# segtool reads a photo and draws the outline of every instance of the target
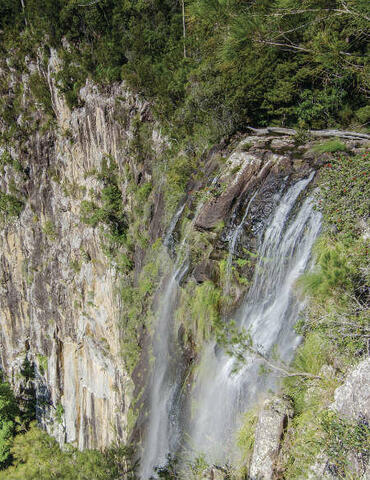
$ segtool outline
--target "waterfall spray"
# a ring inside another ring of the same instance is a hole
[[[258,254],[259,258],[251,285],[244,302],[236,317],[238,324],[251,332],[254,343],[259,345],[267,355],[276,345],[283,361],[289,362],[300,339],[294,332],[293,327],[305,303],[294,295],[295,282],[308,266],[312,247],[320,229],[320,214],[314,210],[312,201],[309,197],[295,213],[295,207],[300,196],[314,176],[313,172],[309,177],[296,183],[282,197],[261,240]],[[234,373],[234,360],[217,347],[214,342],[206,346],[200,365],[198,377],[195,382],[193,400],[196,407],[189,428],[190,441],[189,448],[193,450],[195,455],[204,454],[209,462],[223,462],[235,458],[235,433],[238,428],[241,414],[256,401],[260,393],[275,386],[276,380],[272,375],[265,377],[259,375],[260,361],[252,357],[238,373]]]

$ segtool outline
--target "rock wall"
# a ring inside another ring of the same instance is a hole
[[[128,145],[132,136],[131,125],[133,118],[146,115],[148,105],[129,93],[123,85],[117,85],[104,95],[88,82],[81,92],[83,107],[70,111],[55,86],[54,74],[58,67],[58,58],[53,54],[50,59],[46,76],[51,90],[53,107],[56,117],[54,126],[43,133],[38,131],[26,141],[23,150],[14,145],[12,152],[13,158],[21,158],[25,173],[16,173],[6,164],[0,183],[2,192],[10,192],[11,186],[16,185],[26,198],[24,211],[17,220],[6,223],[0,231],[0,316],[1,368],[5,371],[20,393],[24,379],[20,374],[25,358],[35,364],[36,372],[35,384],[38,420],[62,442],[72,442],[81,448],[101,447],[126,437],[127,414],[132,398],[133,383],[123,367],[120,351],[120,332],[117,325],[120,315],[120,304],[117,292],[118,273],[101,249],[101,230],[83,224],[80,220],[80,203],[99,182],[87,173],[100,169],[103,156],[112,155],[121,171],[129,162]],[[30,71],[38,70],[38,66],[30,65]],[[132,169],[138,174],[138,167],[131,164]],[[23,78],[25,90],[28,78]],[[125,202],[129,203],[129,197],[124,195]]]

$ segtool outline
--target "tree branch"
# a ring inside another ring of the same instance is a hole
[[[283,374],[284,376],[289,377],[302,377],[322,380],[322,377],[306,372],[302,372],[290,371],[283,367],[271,362],[266,356],[257,350],[250,347],[250,352],[265,362],[270,368],[279,372]]]
[[[102,0],[94,0],[89,3],[87,4],[78,4],[78,6],[83,7],[88,7],[96,4],[100,2]]]

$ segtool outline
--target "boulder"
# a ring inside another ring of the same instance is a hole
[[[370,357],[358,364],[358,365],[349,375],[343,385],[336,389],[334,396],[335,399],[330,408],[335,411],[351,420],[357,420],[363,417],[370,424]]]
[[[272,140],[270,146],[273,150],[284,151],[292,149],[295,147],[295,140],[292,138],[286,137],[282,137],[280,138],[276,138]]]
[[[255,442],[250,466],[249,475],[252,480],[272,480],[274,477],[274,473],[276,462],[280,448],[281,439],[289,417],[291,417],[293,413],[290,403],[278,397],[275,397],[266,401],[260,414],[258,420],[255,433]]]
[[[210,260],[206,260],[196,265],[192,273],[195,280],[198,284],[202,283],[208,280],[215,280],[217,276],[217,262]]]

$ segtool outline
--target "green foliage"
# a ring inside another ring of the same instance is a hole
[[[11,454],[10,452],[16,427],[16,418],[19,414],[19,410],[13,393],[8,383],[3,383],[1,380],[0,385],[0,470],[8,466],[11,460]]]
[[[344,418],[340,418],[334,411],[325,411],[321,418],[321,426],[324,433],[324,437],[321,443],[322,448],[328,456],[329,465],[331,470],[336,472],[336,475],[340,478],[347,478],[351,471],[351,458],[356,458],[360,464],[366,465],[369,458],[369,452],[368,447],[370,443],[370,429],[365,419],[360,419],[357,421],[351,421]]]
[[[315,145],[312,149],[314,151],[320,153],[326,153],[326,152],[330,153],[343,152],[347,150],[347,148],[345,144],[338,139],[332,139],[330,140],[329,140],[324,143]]]
[[[121,279],[119,291],[121,302],[121,318],[119,324],[122,332],[121,339],[121,352],[126,368],[129,372],[133,371],[139,359],[141,350],[142,334],[144,330],[150,327],[153,315],[151,309],[155,293],[160,281],[162,275],[168,265],[168,259],[162,248],[162,243],[159,238],[147,252],[144,264],[137,283],[127,275]]]
[[[82,222],[95,228],[103,219],[103,212],[94,202],[90,201],[82,200],[80,207],[80,217]]]
[[[24,206],[23,202],[13,195],[4,193],[0,191],[0,218],[6,221],[11,218],[15,218],[19,216],[23,210]]]
[[[19,160],[12,157],[8,150],[4,150],[1,156],[0,157],[0,172],[5,173],[4,165],[9,165],[13,167],[15,171],[20,172],[24,171],[23,170],[22,166]]]
[[[123,476],[131,457],[131,450],[125,447],[113,447],[102,452],[95,450],[86,450],[81,452],[68,444],[65,449],[61,450],[56,440],[33,425],[27,433],[16,435],[11,452],[13,456],[13,465],[3,472],[0,472],[0,479],[15,480],[49,480],[55,478],[62,480],[115,480]],[[126,475],[128,480],[133,480],[134,476],[133,472]]]
[[[40,354],[37,354],[37,357],[39,369],[41,374],[44,375],[48,370],[48,357],[44,355]]]
[[[102,0],[81,5],[74,0],[49,2],[34,0],[26,2],[24,10],[4,0],[2,8],[2,54],[12,52],[12,61],[25,69],[24,56],[35,57],[37,49],[47,38],[50,46],[58,48],[63,65],[56,75],[58,86],[71,108],[80,105],[79,90],[89,75],[98,83],[106,84],[123,79],[134,89],[154,101],[153,109],[164,125],[176,133],[177,140],[197,136],[212,140],[234,133],[249,124],[299,125],[303,128],[320,128],[331,125],[357,123],[366,124],[368,117],[365,94],[368,90],[366,71],[366,36],[368,8],[356,0],[347,0],[348,10],[343,9],[340,0],[334,0],[328,8],[321,3],[313,4],[308,0],[299,3],[298,9],[296,0],[278,0],[269,3],[211,0],[188,0],[185,4],[185,39],[183,38],[181,2],[167,0],[139,1]],[[143,160],[151,154],[145,125],[137,121],[132,148]],[[31,76],[31,88],[37,101],[52,115],[46,81],[35,74]],[[62,37],[69,41],[69,48],[60,48]]]
[[[54,223],[53,224],[52,220],[46,220],[43,225],[42,228],[43,233],[52,241],[55,241],[57,237],[57,234]]]
[[[191,306],[191,314],[195,324],[193,328],[196,333],[198,338],[205,340],[209,338],[210,331],[219,320],[220,316],[219,306],[220,302],[220,291],[211,281],[207,281],[195,288],[195,294]]]
[[[91,174],[101,181],[103,186],[99,192],[91,192],[96,201],[87,200],[83,200],[80,205],[80,217],[82,222],[93,227],[101,226],[104,233],[102,247],[104,252],[110,259],[114,261],[115,266],[122,272],[128,272],[132,267],[132,261],[130,257],[130,243],[128,237],[128,231],[129,227],[127,218],[124,208],[122,194],[119,183],[118,166],[114,159],[110,156],[104,156],[102,160],[101,168],[99,172],[94,171]]]
[[[220,311],[221,291],[212,281],[207,281],[199,285],[194,282],[188,282],[185,289],[182,292],[179,307],[176,312],[176,320],[183,325],[187,331],[188,335],[192,336],[198,346],[202,346],[203,342],[210,338],[210,334],[217,326],[220,321]]]
[[[365,124],[369,122],[370,118],[370,107],[369,105],[365,105],[367,106],[361,108],[356,111],[356,116],[359,121],[363,124]]]
[[[370,168],[370,153],[364,153],[363,155],[349,156],[340,155],[333,158],[331,162],[326,164],[321,173],[320,190],[318,201],[319,206],[324,215],[325,221],[336,228],[340,235],[339,236],[353,237],[361,231],[361,221],[366,220],[370,207],[370,185],[368,179]]]
[[[81,262],[76,259],[75,259],[70,262],[70,265],[74,272],[77,274],[81,271]]]
[[[99,196],[99,198],[101,205],[95,212],[92,217],[94,219],[93,226],[95,226],[99,223],[105,223],[109,228],[109,239],[116,244],[122,244],[125,239],[125,233],[127,228],[125,215],[123,209],[122,194],[118,182],[118,166],[112,157],[105,156],[102,161],[101,171],[97,174],[97,178],[103,182],[103,187]]]
[[[292,365],[296,370],[308,372],[314,375],[319,375],[322,367],[330,361],[332,352],[331,344],[323,334],[316,332],[307,333],[304,343],[298,349]],[[289,377],[284,379],[284,392],[293,399],[295,412],[298,415],[304,414],[304,412],[312,406],[310,403],[312,398],[307,397],[307,380],[302,377]]]
[[[317,255],[316,267],[317,271],[312,273],[307,273],[302,279],[307,291],[313,295],[324,297],[334,294],[334,290],[347,289],[351,284],[351,274],[354,274],[349,265],[346,249],[342,243],[338,242],[333,245],[328,244],[328,239],[324,238],[316,247]]]
[[[34,97],[39,106],[41,106],[42,110],[46,113],[51,117],[53,117],[54,113],[51,96],[50,89],[46,78],[39,73],[35,73],[30,76],[29,81],[29,86]]]
[[[60,424],[62,424],[63,421],[64,409],[63,405],[60,403],[58,403],[56,407],[55,414],[56,421]]]
[[[256,409],[252,409],[247,411],[243,416],[242,424],[238,432],[237,439],[237,445],[241,452],[242,458],[242,464],[247,465],[250,459],[253,452],[254,443],[255,437],[255,430],[257,423],[258,417]]]

